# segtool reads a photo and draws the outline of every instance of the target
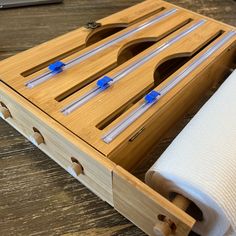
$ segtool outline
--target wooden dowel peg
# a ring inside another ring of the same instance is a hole
[[[170,227],[169,223],[164,221],[160,221],[154,226],[153,231],[155,236],[167,236],[171,234],[172,233],[172,229]]]
[[[11,116],[11,114],[8,108],[1,106],[0,109],[0,116],[4,119],[10,118]]]
[[[191,202],[190,200],[181,195],[177,194],[173,200],[172,203],[184,211],[186,211],[189,206]]]
[[[43,143],[44,143],[44,139],[42,135],[38,132],[34,132],[34,134],[30,137],[30,141],[35,145],[38,146]]]
[[[155,236],[170,236],[176,229],[176,225],[169,219],[165,216],[162,216],[154,227],[153,230]],[[189,206],[191,202],[186,198],[184,196],[180,195],[177,194],[173,200],[172,199],[172,203],[184,211],[186,211]]]
[[[72,176],[76,178],[77,177],[82,174],[83,174],[83,168],[82,166],[76,158],[72,157],[71,159],[72,163],[71,164],[67,169],[67,170]]]
[[[73,162],[72,165],[72,167],[76,175],[78,176],[83,173],[83,168],[80,163],[77,163]]]

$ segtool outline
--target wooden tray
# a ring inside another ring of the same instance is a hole
[[[224,77],[229,67],[235,62],[236,42],[235,28],[162,1],[149,0],[95,22],[91,22],[86,26],[0,62],[0,111],[3,118],[34,143],[49,156],[76,178],[138,226],[149,235],[165,234],[162,228],[163,215],[167,217],[173,226],[171,230],[176,235],[188,235],[195,221],[192,217],[150,188],[144,183],[132,175],[132,171],[144,158],[149,150],[202,95]],[[104,135],[129,117],[136,109],[145,104],[144,99],[152,90],[161,91],[178,78],[183,78],[156,102],[155,98],[149,109],[138,117],[110,142],[104,142]],[[65,108],[97,88],[99,92],[68,114],[65,114]],[[103,87],[97,87],[97,81],[103,82],[110,77],[114,81],[105,83]],[[45,81],[37,78],[46,73],[51,73]],[[67,65],[59,67],[54,64],[57,60]],[[115,80],[121,72],[125,74],[119,80]],[[126,74],[129,68],[135,68]]]

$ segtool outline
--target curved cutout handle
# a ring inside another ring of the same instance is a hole
[[[93,29],[88,35],[85,41],[85,43],[86,47],[91,45],[114,34],[128,27],[128,25],[126,24],[121,24],[117,23],[119,24],[102,25],[98,27],[94,28]]]
[[[132,41],[127,44],[126,44],[119,50],[117,58],[117,64],[120,65],[124,63],[130,59],[141,53],[153,45],[157,42],[157,38],[143,38],[141,39],[137,39]]]
[[[180,68],[189,61],[192,57],[192,53],[188,52],[184,52],[186,53],[179,53],[173,54],[170,56],[166,57],[160,62],[159,62],[155,68],[153,76],[154,80],[154,87],[155,87],[162,83],[166,79],[173,74]]]

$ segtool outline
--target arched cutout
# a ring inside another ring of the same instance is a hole
[[[166,58],[160,63],[157,66],[154,72],[154,87],[158,86],[160,84],[166,79],[170,76],[180,68],[186,63],[189,61],[196,55],[218,38],[219,36],[223,34],[223,31],[219,31],[211,38],[202,45],[195,51],[191,52],[183,52],[178,54],[174,54]]]
[[[152,38],[145,38],[147,39],[135,40],[131,42],[127,45],[124,46],[126,47],[121,48],[118,54],[117,60],[117,64],[120,65],[137,55],[153,45],[153,44],[157,43],[155,42],[157,41]]]
[[[145,89],[144,89],[131,100],[129,101],[117,110],[115,111],[103,120],[99,122],[96,126],[99,130],[103,130],[115,120],[119,117],[127,110],[135,104],[148,93],[152,90],[157,86],[155,83],[161,84],[160,83],[162,82],[160,80],[164,81],[169,75],[166,75],[161,78],[158,75],[157,81],[154,81],[154,84],[147,88]],[[186,60],[190,60],[191,56],[194,56],[189,53],[185,52],[187,53],[175,54],[174,54],[163,59],[156,67],[154,74],[154,76],[156,72],[159,68],[160,67],[164,66],[173,60],[177,60],[182,58],[186,58]],[[185,63],[182,61],[180,62],[176,62],[176,63],[175,67],[171,68],[170,74],[174,73],[177,69],[178,66],[179,68]]]
[[[220,31],[219,31],[211,38],[193,52],[185,52],[177,53],[167,56],[160,61],[154,69],[154,73],[153,75],[154,79],[154,83],[150,86],[146,88],[144,88],[141,92],[131,99],[117,110],[101,121],[95,126],[99,129],[102,130],[104,129],[119,117],[128,109],[135,104],[141,99],[148,93],[160,84],[166,79],[173,74],[179,69],[186,63],[189,61],[200,52],[209,45],[224,32]],[[202,217],[198,215],[199,219]]]
[[[97,42],[114,34],[126,28],[127,26],[128,25],[120,24],[114,24],[116,25],[103,26],[99,28],[92,31],[88,36],[86,40],[86,47],[91,45]]]
[[[160,84],[166,79],[174,73],[180,68],[188,61],[192,58],[191,54],[175,54],[170,57],[165,59],[164,61],[157,66],[154,72],[154,87],[158,86]]]
[[[131,22],[127,23],[116,23],[108,25],[103,25],[96,29],[92,30],[92,31],[88,36],[86,40],[86,47],[91,45],[97,42],[114,34],[132,25],[142,21],[156,14],[165,10],[165,7],[161,7],[159,8],[154,10],[140,17],[139,17]]]
[[[118,53],[117,62],[118,63],[111,68],[113,69],[118,66],[140,53],[157,42],[152,38],[146,38],[148,39],[136,40],[135,40],[126,45],[122,48],[120,50]],[[62,101],[73,93],[83,88],[93,81],[101,77],[107,71],[101,71],[101,73],[98,73],[93,76],[86,81],[83,81],[83,82],[76,85],[75,87],[68,90],[64,92],[55,98],[56,101],[60,102]],[[112,69],[110,68],[109,68],[108,71]]]

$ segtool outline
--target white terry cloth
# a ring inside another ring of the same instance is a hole
[[[146,174],[146,183],[166,197],[168,197],[173,192],[182,194],[194,202],[201,210],[203,214],[203,221],[195,223],[193,230],[203,236],[213,236],[236,235],[236,69],[206,104],[201,109],[171,144]]]

